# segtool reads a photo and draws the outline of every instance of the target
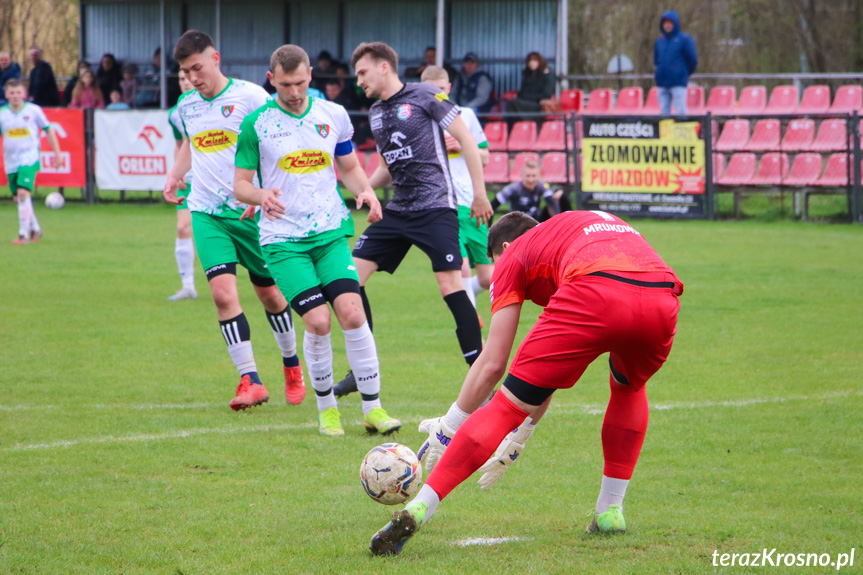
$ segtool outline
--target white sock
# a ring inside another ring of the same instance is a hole
[[[241,376],[251,372],[257,372],[256,364],[253,353],[251,341],[241,341],[241,342],[228,345],[228,351]]]
[[[432,488],[424,484],[415,498],[412,502],[419,501],[425,502],[428,506],[427,512],[423,524],[425,524],[431,518],[440,502],[440,500],[438,496]]]
[[[25,237],[29,236],[32,210],[32,206],[29,201],[29,197],[27,200],[20,198],[17,204],[18,209],[19,225],[19,236],[23,236]]]
[[[177,238],[175,242],[175,257],[183,288],[195,290],[194,273],[194,246],[192,238]]]
[[[470,290],[475,293],[479,293],[486,290],[480,284],[478,276],[473,276],[471,279]]]
[[[622,512],[623,508],[623,503],[629,480],[619,479],[607,477],[603,475],[602,480],[600,493],[597,500],[596,509],[596,513],[603,513],[608,510],[610,505],[619,505]]]
[[[452,428],[457,430],[466,420],[470,415],[459,408],[457,402],[454,402],[445,416],[446,420]]]
[[[356,380],[358,389],[362,397],[362,407],[364,415],[368,415],[371,410],[382,406],[379,398],[380,388],[380,372],[375,340],[367,322],[360,327],[352,330],[344,330],[345,345],[348,362]]]
[[[304,357],[316,396],[318,410],[323,411],[331,407],[338,407],[332,388],[333,376],[333,354],[331,344],[330,333],[322,336],[312,334],[306,331],[304,335]]]
[[[283,358],[292,358],[297,355],[296,333],[292,322],[290,306],[287,306],[281,313],[273,314],[267,311],[266,315],[273,331],[274,336]]]
[[[26,199],[30,212],[30,229],[32,232],[41,233],[41,227],[35,214],[35,210],[32,204],[32,195]]]
[[[474,308],[476,308],[476,301],[475,294],[472,288],[472,278],[468,278],[462,277],[462,280],[465,291]]]

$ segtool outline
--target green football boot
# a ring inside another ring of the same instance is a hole
[[[605,533],[609,534],[616,533],[626,533],[626,523],[622,511],[618,505],[610,505],[608,510],[601,514],[594,513],[593,519],[586,529],[586,533]]]
[[[400,421],[389,416],[383,408],[376,407],[371,410],[369,414],[364,417],[364,425],[368,433],[373,434],[378,432],[385,436],[390,434],[400,429],[401,425]]]
[[[392,520],[374,535],[370,544],[370,550],[375,555],[398,555],[408,540],[419,530],[423,523],[429,506],[424,502],[413,501],[402,510],[394,512]]]
[[[338,411],[335,407],[331,407],[323,411],[319,412],[319,430],[320,434],[328,436],[340,436],[344,435],[344,431],[340,422],[340,416]]]

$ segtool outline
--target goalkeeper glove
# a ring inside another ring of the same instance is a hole
[[[531,420],[529,416],[517,429],[509,433],[500,444],[495,453],[478,471],[483,473],[478,482],[482,490],[489,489],[498,482],[511,464],[517,459],[524,449],[524,445],[536,426],[531,424]]]
[[[419,431],[428,434],[428,438],[423,444],[418,453],[418,457],[421,462],[423,468],[427,473],[431,471],[440,459],[457,430],[447,421],[446,415],[438,418],[426,419],[419,424]]]

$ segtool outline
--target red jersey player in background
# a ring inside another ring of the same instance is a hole
[[[610,352],[610,398],[602,428],[604,467],[600,493],[588,532],[625,532],[622,509],[624,495],[642,447],[648,423],[648,407],[645,384],[666,360],[675,334],[682,282],[636,230],[613,215],[602,212],[572,211],[555,216],[541,225],[525,214],[516,211],[501,218],[489,231],[488,250],[496,265],[491,286],[492,316],[487,344],[467,375],[458,399],[443,418],[423,422],[430,438],[420,451],[432,472],[416,497],[373,537],[370,548],[375,555],[398,554],[409,538],[431,517],[440,501],[481,466],[486,472],[479,484],[489,488],[518,455],[533,425],[545,413],[554,390],[572,387],[590,363],[603,353]],[[500,391],[486,404],[480,407],[504,374],[517,331],[521,307],[527,299],[545,308],[519,348]]]

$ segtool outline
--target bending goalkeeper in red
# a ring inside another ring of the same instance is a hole
[[[611,393],[602,428],[604,467],[600,494],[588,532],[624,532],[623,499],[643,444],[648,422],[647,381],[663,365],[671,349],[683,285],[672,270],[638,232],[619,218],[603,212],[574,211],[557,215],[541,225],[524,213],[514,212],[502,217],[489,231],[488,250],[496,265],[491,286],[492,316],[487,344],[468,374],[456,403],[443,418],[422,422],[430,436],[423,448],[426,466],[434,468],[417,496],[372,538],[371,549],[374,554],[398,554],[409,538],[431,517],[440,501],[482,466],[486,473],[480,481],[484,488],[494,483],[519,453],[528,434],[547,408],[554,390],[571,388],[593,360],[609,351]],[[504,374],[517,331],[521,307],[527,299],[545,308],[519,348],[503,385],[488,403],[480,407]]]

